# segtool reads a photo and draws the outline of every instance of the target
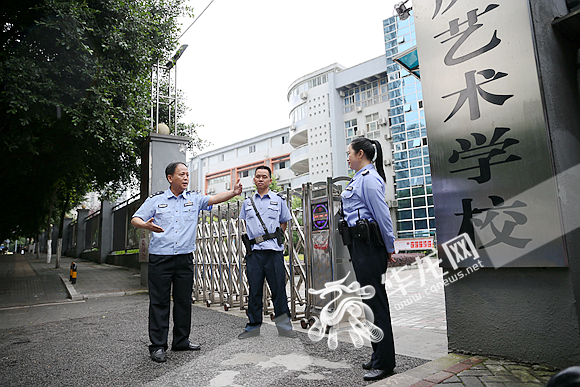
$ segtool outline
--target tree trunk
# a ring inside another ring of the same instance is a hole
[[[48,231],[47,250],[47,263],[51,263],[52,247],[52,212],[55,198],[59,188],[59,185],[57,185],[51,197],[50,202],[49,208],[48,225],[49,233]]]
[[[70,191],[67,191],[66,198],[61,211],[60,221],[59,228],[59,234],[57,244],[57,253],[55,265],[55,268],[60,268],[60,263],[62,251],[63,233],[65,216],[67,211],[70,199]]]

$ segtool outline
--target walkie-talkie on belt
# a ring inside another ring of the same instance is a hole
[[[356,231],[358,235],[358,238],[362,240],[368,242],[366,243],[370,242],[370,230],[369,223],[368,219],[360,219],[360,209],[357,209],[359,218],[356,223]]]

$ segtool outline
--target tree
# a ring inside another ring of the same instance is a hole
[[[46,0],[42,1],[22,0],[4,4],[0,12],[3,29],[0,34],[0,107],[4,118],[0,123],[0,192],[4,192],[1,210],[8,220],[0,225],[0,240],[18,235],[33,235],[53,220],[47,218],[55,190],[59,198],[66,198],[66,190],[73,190],[78,195],[94,190],[112,193],[138,175],[140,160],[140,147],[149,131],[150,71],[157,58],[169,58],[175,49],[178,30],[177,17],[189,11],[184,5],[185,0],[141,0],[129,2],[122,0]]]

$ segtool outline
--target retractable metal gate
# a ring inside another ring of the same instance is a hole
[[[318,315],[328,301],[308,292],[308,289],[323,289],[326,283],[340,280],[349,274],[345,284],[353,283],[355,277],[347,248],[342,244],[342,240],[337,228],[339,219],[341,186],[336,183],[351,180],[347,177],[329,177],[326,182],[304,184],[301,191],[287,189],[285,193],[288,207],[291,211],[292,218],[288,223],[285,236],[285,252],[286,288],[292,320],[301,320],[302,328],[307,328],[313,317]],[[202,211],[198,219],[197,238],[197,248],[194,254],[194,273],[193,302],[202,301],[209,307],[213,304],[218,304],[226,309],[237,307],[244,311],[247,307],[249,289],[246,275],[245,260],[246,251],[240,237],[245,231],[245,223],[238,218],[242,202],[215,205],[211,211]],[[264,295],[264,314],[273,317],[273,306],[271,302],[271,294],[266,280]],[[292,197],[302,200],[302,207],[292,209]]]
[[[218,304],[226,310],[233,307],[238,307],[242,310],[247,308],[249,290],[245,266],[245,248],[241,240],[241,236],[245,231],[245,223],[238,218],[242,202],[230,203],[213,206],[212,211],[202,211],[198,219],[197,238],[197,248],[194,254],[194,280],[192,302],[202,301],[209,307],[213,304]],[[300,221],[302,217],[302,208],[292,209],[292,197],[302,198],[302,193],[288,189],[285,193],[288,207],[291,211],[292,218],[288,223],[285,238],[285,249],[287,254],[285,263],[287,295],[290,303],[289,307],[293,320],[304,317],[303,309],[306,302],[306,271],[300,257],[305,246],[305,238]],[[272,316],[271,293],[266,280],[264,296],[264,314]]]

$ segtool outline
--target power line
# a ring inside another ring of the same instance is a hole
[[[179,40],[193,25],[209,7],[213,2],[215,0],[211,0],[211,1],[206,7],[199,15],[198,17],[194,19],[190,25],[181,35],[178,39]]]

